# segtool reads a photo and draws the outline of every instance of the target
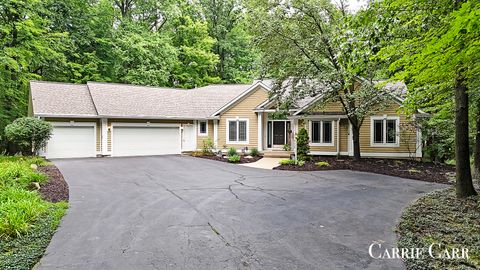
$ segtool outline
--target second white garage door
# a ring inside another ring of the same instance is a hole
[[[131,156],[154,155],[180,154],[181,152],[179,127],[126,127],[121,126],[112,128],[112,156]]]

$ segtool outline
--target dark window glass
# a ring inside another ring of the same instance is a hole
[[[311,135],[312,133],[312,137],[311,139],[312,143],[320,143],[320,122],[318,121],[312,121],[312,130]]]
[[[323,124],[323,143],[331,143],[332,141],[332,122],[330,121],[324,121]]]
[[[237,122],[235,121],[229,121],[229,141],[230,141],[234,142],[237,141]]]
[[[246,141],[247,139],[247,122],[245,121],[239,121],[239,131],[238,140],[241,141]]]
[[[374,143],[383,143],[383,120],[374,120]]]
[[[386,123],[386,133],[387,131],[386,138],[386,143],[396,143],[396,120],[387,120]]]
[[[206,134],[207,132],[207,122],[200,122],[200,133],[202,134]]]

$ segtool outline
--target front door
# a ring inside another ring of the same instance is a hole
[[[285,145],[286,126],[285,121],[273,121],[273,145],[276,146],[281,146]]]
[[[182,147],[182,151],[195,151],[196,149],[196,143],[195,126],[190,124],[186,124],[188,125],[183,125],[183,130]]]

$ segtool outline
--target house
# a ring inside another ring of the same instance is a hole
[[[189,90],[141,86],[122,84],[89,82],[85,84],[76,84],[36,81],[30,81],[29,115],[43,119],[53,124],[53,133],[43,154],[48,158],[61,158],[111,156],[132,156],[177,154],[201,149],[205,139],[212,140],[217,149],[236,148],[238,152],[256,148],[265,154],[283,148],[287,144],[295,146],[295,135],[302,126],[309,131],[311,155],[338,155],[353,156],[353,148],[351,127],[340,104],[332,103],[320,108],[314,105],[320,101],[320,97],[309,97],[299,101],[289,114],[283,117],[277,116],[274,99],[269,99],[270,86],[268,81],[257,81],[250,85],[212,85]],[[396,113],[401,104],[401,100],[392,95],[392,99],[386,108],[365,120],[360,133],[361,154],[367,157],[416,158],[421,157],[421,132],[417,129],[403,129],[403,124],[413,122],[404,115]]]

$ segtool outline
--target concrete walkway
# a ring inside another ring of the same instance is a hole
[[[279,166],[279,161],[286,158],[271,158],[265,157],[255,162],[249,163],[240,164],[240,165],[248,167],[255,168],[266,169],[271,170],[275,167]]]

